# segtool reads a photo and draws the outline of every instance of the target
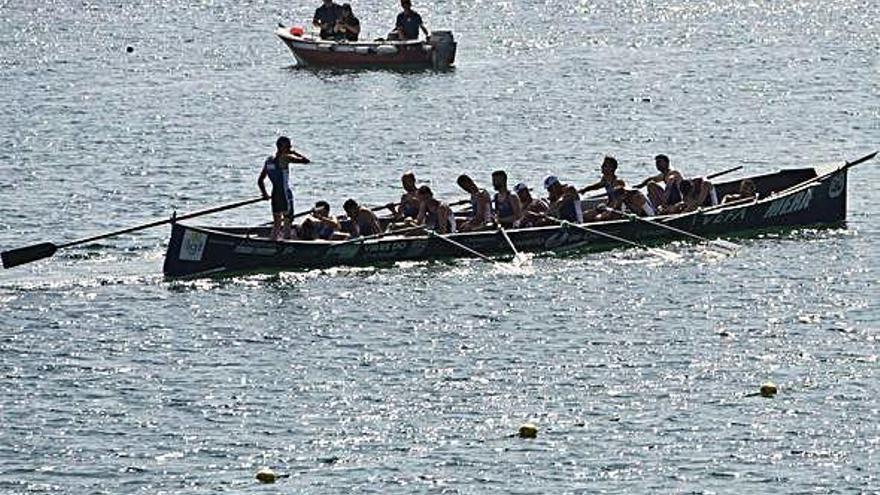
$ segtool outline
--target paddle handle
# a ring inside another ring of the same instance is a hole
[[[186,214],[135,226],[77,240],[58,245],[56,249],[60,249],[82,244],[88,243],[107,238],[147,229],[166,224],[210,214],[232,209],[244,206],[266,200],[266,198],[260,197],[250,199],[222,205]]]

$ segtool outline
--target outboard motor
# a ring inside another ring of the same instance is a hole
[[[451,31],[432,31],[427,44],[432,47],[432,65],[434,69],[443,69],[448,68],[454,64],[457,45]]]

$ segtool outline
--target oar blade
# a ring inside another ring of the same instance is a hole
[[[0,257],[2,257],[2,266],[6,269],[25,264],[35,261],[53,256],[57,249],[57,245],[47,242],[21,248],[13,249],[0,253]]]

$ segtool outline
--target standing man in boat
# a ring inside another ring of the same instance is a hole
[[[491,203],[491,197],[487,191],[477,186],[473,179],[466,175],[460,175],[457,180],[457,184],[464,190],[470,194],[470,199],[471,209],[468,220],[458,227],[458,231],[465,232],[485,229],[493,219],[493,215]]]
[[[323,4],[316,9],[313,19],[313,26],[320,28],[320,37],[323,39],[335,39],[336,35],[335,30],[338,21],[342,16],[342,8],[331,0],[323,0]]]
[[[648,187],[648,197],[656,208],[661,211],[680,202],[682,198],[679,186],[684,177],[677,171],[671,168],[668,156],[660,154],[655,157],[655,166],[660,174],[649,177],[637,186],[637,188]]]
[[[284,135],[277,139],[275,155],[267,158],[262,169],[257,181],[259,189],[265,199],[271,199],[273,217],[272,240],[278,240],[283,220],[284,226],[284,239],[290,239],[294,212],[294,199],[289,179],[289,167],[290,163],[299,164],[307,164],[311,161],[303,155],[293,149],[290,139]],[[267,191],[264,182],[267,176],[272,184],[271,196]]]
[[[508,178],[506,172],[499,170],[492,173],[492,180],[493,186],[496,191],[494,198],[495,219],[496,223],[506,228],[519,228],[522,217],[522,208],[519,197],[508,189]]]
[[[419,29],[426,35],[424,36],[429,37],[429,32],[424,25],[422,18],[416,11],[412,10],[412,5],[411,0],[401,0],[402,12],[398,14],[396,21],[396,26],[389,37],[390,39],[403,40],[414,40],[419,38]]]
[[[544,184],[545,188],[548,192],[548,198],[550,205],[549,212],[549,216],[559,219],[580,224],[584,221],[582,209],[581,199],[575,187],[570,185],[561,183],[557,177],[552,175],[545,178]]]

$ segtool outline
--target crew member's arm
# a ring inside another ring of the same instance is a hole
[[[589,191],[601,189],[604,185],[604,181],[600,180],[600,181],[582,188],[577,191],[579,194],[583,194]]]
[[[257,180],[257,184],[261,192],[264,199],[269,199],[270,197],[267,191],[265,186],[264,181],[268,175],[266,167],[264,166],[261,171]]]
[[[636,186],[636,188],[641,188],[645,187],[648,183],[655,183],[660,182],[664,180],[664,178],[662,174],[657,175],[653,176],[647,178]]]
[[[437,216],[438,224],[434,229],[440,234],[449,234],[450,215],[452,214],[451,208],[444,205],[440,205],[437,209]]]
[[[377,216],[371,211],[368,210],[364,213],[369,214],[370,218],[370,225],[371,223],[373,233],[376,234],[381,233],[382,229]]]
[[[513,212],[513,223],[512,221],[513,228],[518,228],[523,218],[523,211],[520,199],[516,194],[511,194],[511,204]]]
[[[296,151],[291,149],[289,153],[285,155],[285,156],[290,163],[307,164],[311,163],[308,158]]]
[[[419,207],[419,211],[415,220],[417,225],[425,225],[427,210],[427,201],[422,201]]]
[[[701,184],[700,189],[697,193],[694,203],[694,208],[698,207],[704,204],[709,195],[711,187],[706,181],[701,180],[700,183]]]
[[[424,24],[421,20],[421,17],[419,26],[422,31],[426,37],[427,38],[431,37],[430,36],[430,32],[427,29]]]
[[[313,21],[313,26],[320,28],[323,28],[322,23],[319,17],[319,10],[321,9],[316,9],[315,16],[314,14]]]

